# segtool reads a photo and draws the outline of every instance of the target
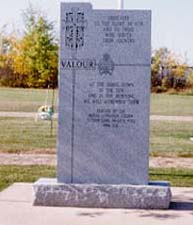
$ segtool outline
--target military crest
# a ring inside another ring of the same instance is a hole
[[[112,75],[115,67],[115,65],[112,59],[111,60],[111,56],[107,53],[105,53],[102,58],[99,62],[98,68],[100,76],[101,75]]]
[[[79,9],[77,8],[73,8],[71,12],[67,12],[66,14],[65,23],[65,46],[73,50],[76,50],[84,46],[84,36],[86,24],[84,12],[79,11]]]

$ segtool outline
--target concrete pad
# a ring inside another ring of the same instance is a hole
[[[16,183],[1,193],[0,191],[0,224],[3,225],[74,225],[108,225],[106,224],[115,225],[164,225],[193,225],[193,188],[172,188],[173,198],[170,210],[137,210],[115,209],[97,209],[53,207],[42,207],[32,206],[32,202],[33,198],[32,193],[32,184],[20,183]]]

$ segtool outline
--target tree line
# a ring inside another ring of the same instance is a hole
[[[58,61],[58,43],[55,36],[54,29],[54,23],[49,21],[39,10],[36,10],[31,6],[23,12],[24,25],[24,29],[23,33],[21,37],[14,32],[8,35],[1,34],[0,47],[0,85],[5,86],[15,87],[40,88],[45,88],[49,86],[57,87]]]
[[[23,34],[19,35],[14,32],[10,34],[5,34],[1,30],[0,37],[0,86],[31,88],[38,88],[57,87],[58,80],[58,53],[59,45],[55,33],[54,23],[49,21],[43,13],[32,6],[30,6],[23,12],[24,26]],[[193,88],[193,68],[189,67],[182,59],[176,56],[166,48],[159,48],[161,49],[154,50],[152,54],[151,76],[152,92],[165,92],[171,90],[182,90],[188,88]]]
[[[182,58],[178,57],[172,52],[170,51],[166,48],[162,48],[155,50],[152,55],[151,70],[151,82],[152,92],[164,92],[171,91],[169,92],[176,91],[181,91],[185,89],[192,89],[193,87],[193,67],[188,66],[188,65]]]

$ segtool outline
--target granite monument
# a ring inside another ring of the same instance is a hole
[[[57,168],[57,180],[40,180],[34,186],[36,195],[35,204],[40,205],[74,206],[93,207],[160,208],[167,208],[171,197],[170,189],[156,184],[148,185],[149,151],[149,124],[150,90],[151,44],[151,11],[145,10],[93,10],[90,3],[61,3],[61,12],[60,65],[59,90],[59,120],[57,153],[58,157]]]

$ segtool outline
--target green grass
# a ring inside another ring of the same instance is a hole
[[[47,90],[39,89],[33,89],[11,88],[4,88],[0,87],[0,111],[11,111],[20,112],[18,111],[27,112],[36,112],[39,107],[44,104],[46,96]],[[158,115],[164,115],[187,116],[193,116],[193,96],[189,95],[182,95],[178,94],[174,95],[164,94],[151,94],[151,114]],[[57,98],[58,92],[56,89],[55,94],[55,109],[57,109]],[[49,103],[52,97],[52,92],[50,89],[49,94]]]
[[[56,134],[57,122],[54,120],[54,126],[53,137],[50,137],[50,123],[47,121],[40,121],[35,123],[33,118],[0,118],[0,130],[4,132],[0,132],[0,151],[11,152],[11,153],[29,151],[48,152],[54,152],[56,147]],[[151,156],[168,156],[175,155],[173,156],[193,157],[193,142],[188,139],[193,135],[193,123],[189,122],[177,122],[151,121],[151,135],[150,142]],[[37,89],[0,88],[0,111],[13,111],[36,112],[39,106],[43,104],[45,100],[47,90]],[[165,115],[193,116],[193,96],[188,95],[151,94],[151,114]],[[55,104],[57,101],[57,90],[55,93]],[[51,90],[50,92],[50,100],[51,98]]]
[[[37,180],[38,178],[43,177],[56,177],[56,171],[55,167],[51,166],[24,166],[0,165],[0,191],[4,190],[3,189],[16,182],[33,182]]]
[[[32,89],[12,88],[2,88],[1,86],[0,91],[0,111],[5,111],[10,112],[8,111],[15,112],[37,112],[37,109],[42,105],[44,105],[46,99],[47,91],[48,90],[40,89]],[[50,90],[48,96],[48,101],[47,103],[51,104],[52,96],[52,90]],[[55,101],[54,99],[55,105],[55,109],[57,109],[57,90],[55,90]]]
[[[51,137],[50,132],[50,121],[40,121],[36,122],[35,123],[34,118],[6,118],[0,117],[0,151],[3,152],[17,153],[22,152],[33,151],[38,150],[38,152],[55,152],[56,144],[56,137],[57,121],[53,121],[53,134]]]
[[[53,137],[50,136],[50,121],[41,121],[35,122],[33,118],[6,118],[0,117],[0,130],[4,132],[0,132],[0,152],[19,153],[23,152],[55,153],[56,145],[56,138],[57,122],[55,119],[54,122]],[[150,149],[150,156],[168,156],[189,157],[193,157],[193,141],[190,141],[190,137],[193,136],[193,122],[183,122],[155,121],[151,121]]]
[[[192,137],[193,135],[193,122],[183,122],[155,121],[151,121],[151,125],[150,144],[151,156],[164,156],[193,157],[193,141],[190,141],[190,137]]]
[[[177,168],[179,169],[173,168],[151,168],[149,172],[150,178],[150,180],[165,180],[170,182],[171,184],[171,186],[182,187],[193,187],[193,170],[191,169],[183,169]]]
[[[154,115],[162,115],[181,116],[193,116],[193,96],[187,95],[180,95],[158,94],[151,94],[151,114]]]
[[[33,182],[37,180],[38,178],[43,177],[56,177],[56,168],[53,166],[17,166],[5,165],[7,166],[0,165],[0,191],[1,191],[7,187],[15,182]],[[187,169],[162,169],[158,168],[160,169],[150,169],[149,173],[150,175],[150,180],[165,180],[170,181],[172,186],[185,187],[193,187],[193,170]]]

